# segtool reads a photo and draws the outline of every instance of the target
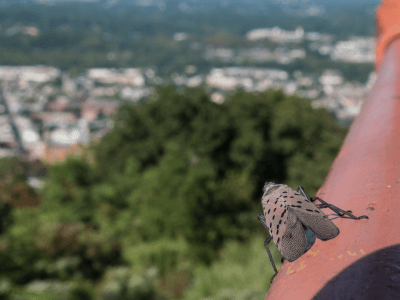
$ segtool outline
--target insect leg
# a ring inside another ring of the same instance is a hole
[[[268,254],[270,260],[272,265],[275,272],[275,274],[271,277],[270,281],[272,284],[272,282],[274,278],[277,274],[278,273],[275,265],[271,254],[267,244],[272,240],[272,237],[270,235],[265,241],[264,245]],[[264,215],[260,214],[259,213],[258,218],[259,220],[268,231],[268,227],[265,221],[265,219]]]
[[[304,197],[306,197],[308,200],[313,201],[311,200],[310,199],[308,195],[307,195],[303,187],[299,186],[298,188],[298,192],[302,193]]]
[[[264,245],[265,247],[267,252],[272,265],[275,272],[275,274],[271,277],[270,281],[272,284],[272,282],[274,278],[278,273],[270,251],[267,244],[272,240],[272,237],[270,236],[265,240]]]
[[[346,218],[345,216],[347,216],[347,218],[355,219],[355,220],[364,219],[368,219],[368,216],[363,216],[357,217],[351,214],[351,211],[345,211],[331,204],[326,203],[325,201],[318,197],[314,197],[310,200],[313,201],[318,200],[323,204],[316,205],[318,209],[323,208],[329,208],[336,213],[340,217]]]

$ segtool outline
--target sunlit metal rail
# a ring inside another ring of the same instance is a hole
[[[315,245],[304,255],[292,263],[285,261],[269,290],[266,300],[305,299],[400,299],[400,121],[400,0],[383,0],[376,13],[377,29],[377,52],[376,68],[378,74],[376,83],[364,103],[360,114],[352,125],[341,149],[332,166],[329,174],[317,195],[326,201],[347,210],[352,210],[355,215],[368,215],[370,219],[354,220],[337,218],[333,221],[340,230],[339,237],[324,242],[317,239]]]

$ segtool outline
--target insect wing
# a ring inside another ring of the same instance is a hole
[[[278,188],[275,192],[264,197],[262,201],[263,210],[269,232],[282,256],[289,261],[293,261],[300,257],[304,252],[307,246],[304,228],[303,227],[299,219],[293,213],[290,208],[286,206],[279,191],[282,188]]]
[[[301,221],[304,224],[312,230],[320,240],[327,240],[331,239],[335,237],[339,234],[339,230],[333,222],[319,209],[310,201],[302,195],[288,187],[285,191],[287,193],[281,192],[285,194],[287,201],[287,205],[292,209],[294,213]]]

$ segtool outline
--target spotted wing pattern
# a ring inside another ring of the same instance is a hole
[[[282,256],[289,261],[293,261],[300,257],[304,252],[307,246],[305,231],[300,221],[288,206],[284,193],[288,187],[284,185],[280,185],[277,189],[275,185],[271,191],[271,193],[265,192],[262,201],[263,210],[269,232]]]
[[[299,218],[301,222],[312,230],[320,240],[327,240],[331,239],[335,237],[339,234],[339,230],[333,222],[319,209],[309,200],[301,194],[295,191],[289,187],[285,185],[280,189],[281,194],[282,192],[283,198],[287,200],[287,205],[292,209],[295,215]]]

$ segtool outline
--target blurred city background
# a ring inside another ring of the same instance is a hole
[[[0,262],[0,299],[84,299],[153,300],[158,299],[249,300],[264,299],[273,273],[263,243],[268,234],[257,221],[264,182],[274,180],[295,188],[302,184],[312,197],[322,184],[351,124],[374,83],[375,37],[374,11],[378,1],[166,0],[1,0],[0,5]],[[280,254],[271,243],[276,263],[280,262]]]

